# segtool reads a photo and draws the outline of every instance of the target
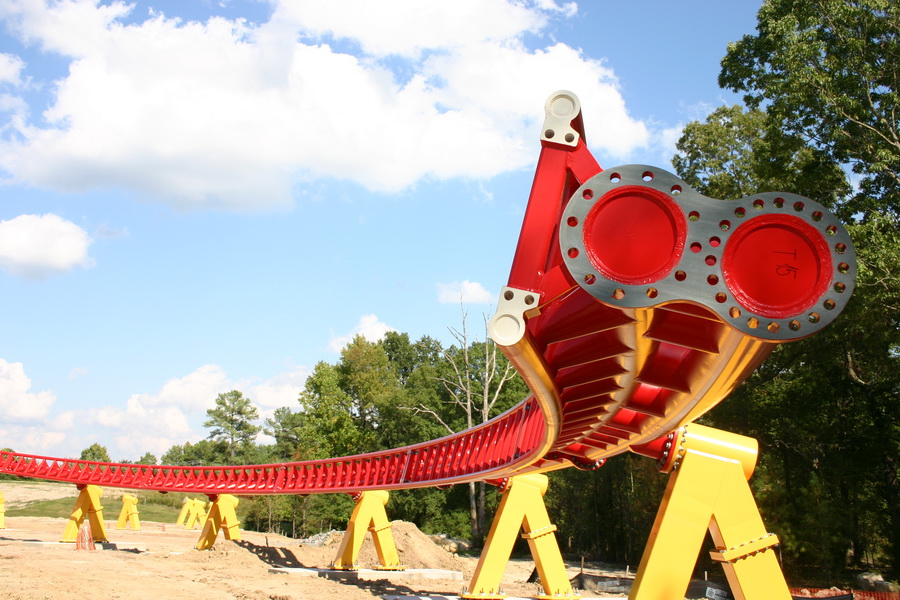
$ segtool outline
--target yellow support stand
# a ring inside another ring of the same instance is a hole
[[[380,565],[376,569],[397,571],[406,569],[400,562],[385,509],[389,496],[388,491],[365,491],[354,496],[356,503],[332,568],[339,570],[354,570],[358,568],[357,559],[367,531],[371,531]]]
[[[685,595],[707,528],[718,550],[711,552],[712,558],[721,563],[736,600],[790,600],[791,596],[773,548],[778,544],[777,536],[766,531],[748,483],[756,464],[758,448],[756,440],[703,426],[692,424],[681,430],[674,440],[663,470],[672,474],[654,524],[629,599],[634,600],[681,600]]]
[[[183,500],[182,507],[178,516],[175,523],[176,525],[185,526],[188,515],[193,505],[193,499],[184,496]]]
[[[122,499],[123,506],[117,522],[116,529],[121,530],[125,529],[130,524],[132,530],[141,530],[137,506],[138,502],[138,498],[128,494],[123,494]]]
[[[201,527],[205,526],[208,512],[207,507],[207,502],[203,500],[187,499],[187,513],[184,526],[188,529],[193,529],[198,525]],[[213,510],[211,502],[209,506],[209,511]]]
[[[103,508],[100,503],[100,498],[102,491],[100,487],[93,485],[78,485],[80,493],[63,535],[61,542],[70,543],[76,543],[79,530],[86,516],[89,520],[93,542],[104,542],[108,541],[103,515]]]
[[[212,548],[218,536],[220,530],[224,530],[225,539],[237,541],[241,540],[239,525],[235,510],[239,502],[238,498],[232,495],[224,494],[217,497],[211,497],[212,503],[199,540],[195,547],[199,550],[206,550]]]
[[[543,500],[548,484],[548,476],[541,474],[526,474],[510,478],[502,491],[503,495],[472,580],[466,592],[459,595],[463,599],[500,599],[508,596],[500,591],[501,579],[512,552],[516,537],[522,528],[532,554],[544,592],[539,598],[543,600],[578,599],[571,586],[562,556],[554,534],[556,526],[551,523]]]
[[[2,492],[0,492],[0,529],[5,529],[5,500],[4,496]]]

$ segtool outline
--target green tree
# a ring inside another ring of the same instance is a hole
[[[149,465],[157,465],[158,461],[157,457],[153,454],[147,451],[137,462],[136,464]]]
[[[841,318],[815,337],[779,347],[747,383],[708,416],[710,423],[760,439],[764,450],[753,484],[768,522],[783,533],[786,566],[789,570],[801,564],[815,564],[827,579],[840,576],[848,553],[856,563],[873,562],[883,550],[896,562],[898,512],[897,459],[900,453],[900,339],[900,288],[896,266],[900,263],[900,237],[889,207],[881,212],[879,199],[871,199],[864,219],[846,224],[857,249],[859,267],[857,289]],[[704,123],[691,123],[678,145],[680,154],[675,159],[688,183],[707,195],[739,187],[745,190],[771,191],[785,189],[843,206],[847,197],[835,197],[815,181],[836,177],[838,164],[815,147],[804,149],[796,145],[797,135],[790,144],[768,145],[764,140],[779,135],[774,117],[751,111],[753,118],[745,118],[735,109],[719,109]],[[791,165],[783,175],[773,178],[769,164]],[[721,161],[723,155],[741,156],[740,161]],[[725,117],[732,130],[721,127]],[[834,185],[834,190],[848,189],[847,185]],[[818,156],[812,162],[795,159]],[[789,156],[774,151],[789,149]]]
[[[167,465],[192,466],[223,465],[229,462],[227,448],[224,442],[207,440],[202,440],[194,444],[187,442],[182,445],[175,444],[161,456],[160,464]]]
[[[80,455],[81,460],[100,462],[111,462],[107,449],[99,443],[94,443],[83,450]]]
[[[851,212],[888,211],[896,218],[900,215],[900,94],[900,4],[893,0],[766,0],[758,14],[757,33],[729,46],[719,78],[721,87],[744,93],[745,102],[752,108],[761,107],[789,133],[801,136],[838,163],[850,163],[854,172],[862,177],[861,189],[851,207]]]
[[[249,398],[244,397],[241,392],[234,390],[227,393],[219,394],[215,402],[216,406],[206,411],[209,418],[202,424],[210,430],[209,439],[225,442],[228,458],[234,460],[242,447],[251,446],[255,437],[262,427],[252,424],[258,417],[258,411]]]

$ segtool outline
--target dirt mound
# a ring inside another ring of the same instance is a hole
[[[392,521],[391,528],[400,560],[408,568],[421,569],[426,568],[459,571],[466,571],[470,561],[466,561],[443,549],[430,538],[419,530],[415,524],[404,521]],[[371,533],[367,533],[358,560],[359,565],[365,567],[371,567],[379,564]],[[333,532],[321,546],[335,553],[343,538],[343,532]]]

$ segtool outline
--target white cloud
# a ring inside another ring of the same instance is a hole
[[[278,375],[260,383],[251,384],[238,389],[247,389],[246,393],[261,410],[261,417],[268,416],[276,408],[284,406],[296,407],[300,392],[304,389],[306,381],[312,371],[305,367],[297,367],[290,371]]]
[[[216,365],[204,365],[186,376],[168,380],[156,394],[135,394],[128,399],[128,405],[136,411],[141,407],[165,407],[172,406],[189,413],[201,413],[207,409],[213,407],[218,394],[227,392],[235,388],[223,369]]]
[[[14,181],[39,187],[71,191],[118,187],[183,208],[269,209],[290,204],[292,185],[313,178],[348,178],[374,191],[395,192],[426,178],[485,178],[533,164],[544,99],[558,88],[575,90],[587,111],[588,139],[605,153],[620,157],[648,142],[647,126],[629,117],[612,70],[563,43],[529,50],[523,39],[541,39],[557,19],[573,15],[574,4],[549,1],[475,0],[441,3],[396,0],[374,3],[363,0],[276,1],[272,19],[259,25],[213,17],[204,23],[179,21],[155,13],[147,20],[126,24],[130,7],[118,2],[99,6],[97,0],[33,0],[0,6],[0,15],[20,39],[71,60],[68,75],[54,83],[51,106],[32,121],[20,108],[6,125],[0,124],[0,166]],[[15,56],[8,58],[10,77],[22,70]],[[337,51],[338,46],[363,49],[359,56]]]
[[[148,450],[159,457],[175,444],[200,441],[209,433],[199,427],[206,418],[206,410],[213,407],[219,394],[238,389],[259,409],[260,423],[280,406],[294,406],[310,372],[306,367],[297,367],[266,380],[234,380],[218,365],[205,365],[186,375],[166,381],[156,393],[133,394],[123,405],[113,405],[91,410],[78,417],[86,426],[100,430],[113,458],[123,456],[137,458]]]
[[[10,54],[0,53],[0,83],[7,83],[16,86],[21,85],[21,74],[24,64],[19,57]]]
[[[367,340],[374,342],[383,339],[386,333],[390,331],[396,331],[394,328],[380,321],[374,313],[361,317],[357,325],[349,334],[340,336],[333,337],[330,341],[328,346],[331,351],[335,352],[339,352],[358,335],[362,336]]]
[[[76,267],[91,268],[95,262],[88,255],[88,249],[93,240],[83,229],[73,223],[53,214],[43,215],[21,215],[10,220],[0,222],[0,268],[18,276],[30,279],[43,279],[51,275],[68,271]]]
[[[438,293],[438,302],[446,304],[491,304],[497,300],[481,283],[465,280],[461,282],[443,283],[437,283]]]
[[[279,2],[273,20],[283,20],[312,37],[332,36],[357,42],[366,53],[378,56],[395,55],[415,57],[425,50],[453,48],[486,41],[501,41],[518,36],[524,32],[537,32],[546,25],[546,16],[540,11],[521,3],[513,3],[502,0],[455,0],[451,2],[422,2],[418,0],[384,0],[376,3],[366,0],[314,0],[305,2]]]
[[[56,399],[52,391],[43,391],[36,393],[30,391],[32,383],[30,378],[25,374],[24,367],[21,362],[10,363],[0,358],[0,415],[4,420],[19,421],[31,421],[41,419],[48,415]]]

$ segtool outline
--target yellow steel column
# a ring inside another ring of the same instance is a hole
[[[755,440],[692,423],[683,429],[673,445],[670,480],[643,556],[630,596],[630,600],[681,600],[686,592],[706,530],[709,530],[718,549],[711,555],[722,564],[736,600],[791,600],[788,588],[772,548],[778,543],[777,537],[766,532],[748,484],[756,463],[757,445]]]
[[[545,474],[530,474],[511,477],[506,485],[486,542],[471,582],[466,591],[459,597],[473,600],[506,598],[506,594],[500,592],[500,583],[519,531],[524,527],[525,531],[522,537],[527,540],[545,593],[537,597],[543,600],[581,598],[573,592],[555,536],[556,526],[551,524],[543,499],[549,481]]]
[[[201,499],[188,499],[187,509],[187,513],[185,521],[185,528],[190,529],[194,529],[197,525],[204,526],[207,519],[207,502]],[[209,510],[212,510],[212,503],[210,503]]]
[[[176,521],[175,525],[185,525],[190,511],[193,505],[193,500],[188,497],[184,497],[183,500],[182,507]]]
[[[402,570],[406,569],[400,562],[385,508],[389,498],[389,492],[379,490],[362,492],[354,496],[356,503],[341,544],[331,568],[341,570],[354,570],[358,568],[357,559],[367,531],[371,532],[380,564],[377,568],[384,570]]]
[[[5,529],[5,500],[4,496],[2,492],[0,492],[0,529]]]
[[[194,548],[201,550],[206,550],[212,548],[218,536],[220,529],[224,530],[224,535],[227,540],[240,540],[241,536],[238,521],[235,510],[239,503],[238,497],[232,495],[224,494],[214,498],[198,542]]]
[[[102,492],[101,488],[95,485],[79,485],[80,492],[61,540],[63,542],[72,543],[76,542],[79,530],[86,515],[89,520],[93,541],[98,542],[108,541],[100,500]]]
[[[123,506],[117,521],[116,529],[125,529],[129,523],[132,530],[140,530],[141,528],[137,506],[138,502],[138,498],[129,494],[123,494],[122,499]]]

